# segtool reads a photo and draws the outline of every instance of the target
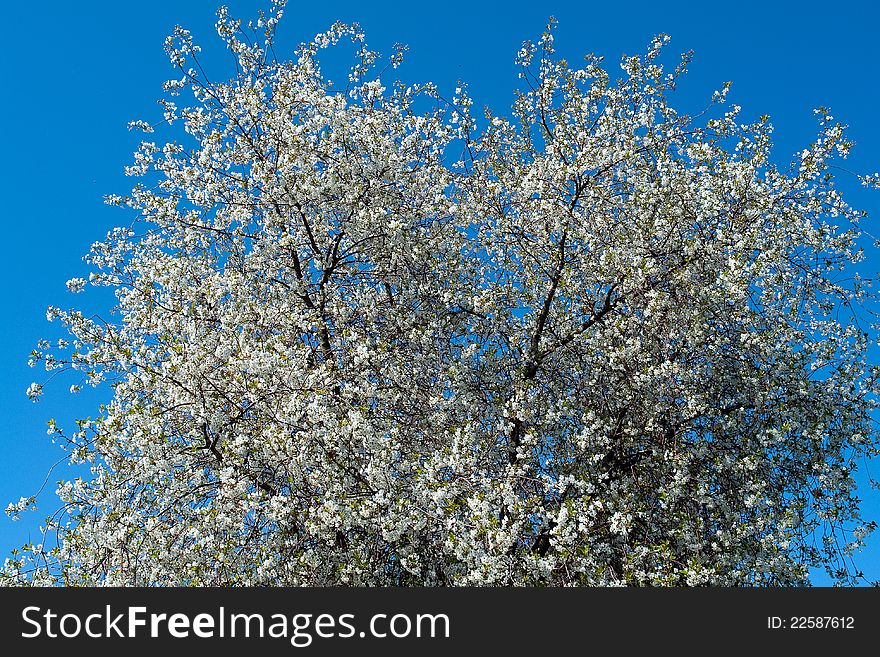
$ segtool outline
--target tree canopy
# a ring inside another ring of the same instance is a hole
[[[59,486],[63,508],[50,522],[45,536],[6,561],[5,583],[117,585],[782,585],[807,583],[810,567],[823,567],[843,583],[855,581],[851,555],[875,524],[862,518],[853,478],[860,460],[878,453],[873,418],[878,369],[867,358],[874,334],[872,281],[857,274],[864,241],[861,212],[849,207],[835,185],[832,162],[846,156],[852,144],[827,110],[817,110],[818,136],[785,168],[772,159],[769,118],[744,124],[724,85],[698,117],[677,112],[668,101],[690,58],[664,68],[664,35],[639,56],[623,57],[617,79],[592,55],[577,69],[555,55],[552,28],[518,52],[519,86],[511,111],[475,116],[468,92],[395,81],[403,47],[385,60],[368,48],[358,26],[337,24],[284,59],[274,36],[282,5],[248,26],[220,10],[217,31],[237,61],[237,75],[221,83],[204,74],[190,33],[178,27],[165,45],[177,77],[165,83],[164,121],[131,124],[147,133],[168,132],[167,142],[144,141],[126,173],[142,178],[129,195],[107,199],[131,212],[131,225],[114,230],[87,255],[93,274],[67,282],[74,293],[88,284],[113,288],[118,303],[110,319],[52,307],[47,313],[71,334],[58,344],[42,343],[32,356],[49,370],[74,370],[90,385],[108,384],[113,398],[72,434],[49,422],[76,462],[90,462],[93,475]],[[318,58],[342,42],[355,44],[353,66],[342,86],[327,82]]]

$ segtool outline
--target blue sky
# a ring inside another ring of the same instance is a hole
[[[87,272],[81,256],[112,227],[128,220],[124,211],[102,205],[103,194],[127,192],[132,181],[122,175],[138,137],[125,129],[129,119],[159,117],[160,84],[172,74],[161,46],[175,23],[189,27],[208,52],[220,53],[213,27],[216,0],[153,0],[147,4],[93,0],[85,4],[47,0],[39,4],[11,3],[2,10],[6,26],[0,58],[4,92],[0,110],[4,156],[0,162],[0,214],[5,236],[0,264],[0,307],[4,315],[0,328],[0,414],[7,422],[0,436],[0,506],[36,491],[62,452],[50,443],[45,431],[48,417],[69,428],[74,418],[96,414],[98,403],[108,400],[109,390],[89,391],[72,398],[66,391],[74,379],[53,381],[40,403],[30,404],[23,391],[44,373],[27,368],[27,356],[39,338],[58,337],[44,319],[47,305],[107,308],[109,298],[93,291],[73,299],[65,289],[64,281]],[[700,108],[722,81],[732,80],[731,100],[741,105],[747,120],[768,113],[775,126],[776,157],[785,160],[814,136],[813,108],[823,104],[848,125],[856,144],[848,168],[861,173],[880,169],[878,43],[879,7],[872,2],[807,3],[803,2],[663,3],[634,0],[625,3],[558,1],[487,3],[447,0],[441,3],[341,2],[331,1],[289,4],[279,35],[279,56],[337,20],[361,22],[371,46],[387,53],[397,40],[411,46],[401,77],[411,80],[431,80],[447,91],[464,79],[479,106],[508,107],[516,80],[513,59],[523,40],[538,37],[551,14],[559,20],[555,41],[561,55],[575,61],[588,52],[604,55],[611,68],[622,53],[640,53],[658,31],[672,35],[671,51],[695,50],[696,57],[679,92],[679,104],[686,109]],[[54,482],[65,474],[60,469],[51,476],[39,510],[15,522],[0,516],[0,556],[27,540],[53,506]],[[853,203],[880,219],[880,193],[863,190],[844,174],[840,184]],[[880,536],[874,538],[859,560],[868,577],[880,580]],[[260,1],[229,2],[233,16],[255,17]],[[880,520],[880,496],[863,491],[869,516]],[[880,254],[873,254],[865,264],[866,276],[880,270]]]

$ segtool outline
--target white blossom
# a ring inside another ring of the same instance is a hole
[[[79,277],[70,279],[66,283],[67,290],[73,293],[78,293],[83,291],[86,283],[86,279]]]
[[[38,400],[42,396],[43,392],[43,387],[40,383],[33,382],[27,387],[26,393],[27,397],[33,401]]]

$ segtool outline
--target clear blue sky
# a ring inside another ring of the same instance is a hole
[[[159,117],[160,84],[172,74],[161,44],[176,22],[192,30],[207,52],[219,52],[213,26],[216,0],[152,0],[148,3],[44,1],[38,4],[15,2],[3,7],[4,46],[0,54],[3,96],[0,111],[4,155],[0,161],[0,215],[5,237],[0,265],[0,304],[4,317],[0,325],[0,416],[7,422],[0,436],[0,507],[36,490],[61,452],[51,445],[44,429],[50,416],[69,428],[74,418],[93,414],[110,393],[105,389],[72,397],[65,392],[73,380],[56,380],[38,404],[29,403],[23,391],[43,374],[26,366],[27,355],[40,337],[57,337],[45,320],[46,305],[107,307],[108,299],[91,291],[74,299],[65,291],[65,280],[87,272],[80,256],[112,226],[126,222],[125,211],[103,206],[102,195],[129,191],[131,180],[121,175],[138,138],[125,129],[129,119]],[[716,3],[541,1],[490,3],[450,0],[439,3],[326,2],[290,3],[279,36],[279,56],[337,20],[361,22],[373,47],[386,52],[398,40],[412,48],[400,75],[412,80],[432,80],[448,91],[459,78],[468,82],[478,105],[508,106],[516,80],[513,59],[523,40],[538,37],[551,14],[560,21],[555,40],[561,54],[576,62],[587,51],[605,55],[611,67],[623,53],[641,52],[655,33],[670,33],[672,51],[696,50],[696,58],[678,97],[683,108],[697,108],[724,80],[733,80],[731,99],[742,106],[746,119],[769,113],[776,128],[777,159],[786,160],[815,134],[812,107],[830,105],[836,118],[847,122],[856,145],[849,167],[863,173],[880,169],[880,76],[877,71],[880,10],[874,2],[742,2]],[[53,507],[54,482],[65,473],[60,469],[51,477],[38,512],[27,514],[17,523],[0,517],[0,558],[27,539]],[[840,181],[853,202],[880,220],[880,193],[869,193],[846,179]],[[860,561],[868,577],[880,580],[880,536],[875,536]],[[249,0],[229,3],[233,16],[254,17],[261,2]],[[880,497],[864,489],[868,515],[880,521]],[[880,254],[866,262],[866,275],[880,269]]]

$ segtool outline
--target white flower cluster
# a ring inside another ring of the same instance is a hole
[[[5,510],[7,514],[15,521],[19,520],[21,512],[28,510],[36,510],[36,502],[34,497],[21,497],[19,501],[15,503],[9,503]]]
[[[85,287],[86,280],[80,277],[76,277],[67,281],[66,286],[69,291],[73,293],[78,293],[83,291]]]

